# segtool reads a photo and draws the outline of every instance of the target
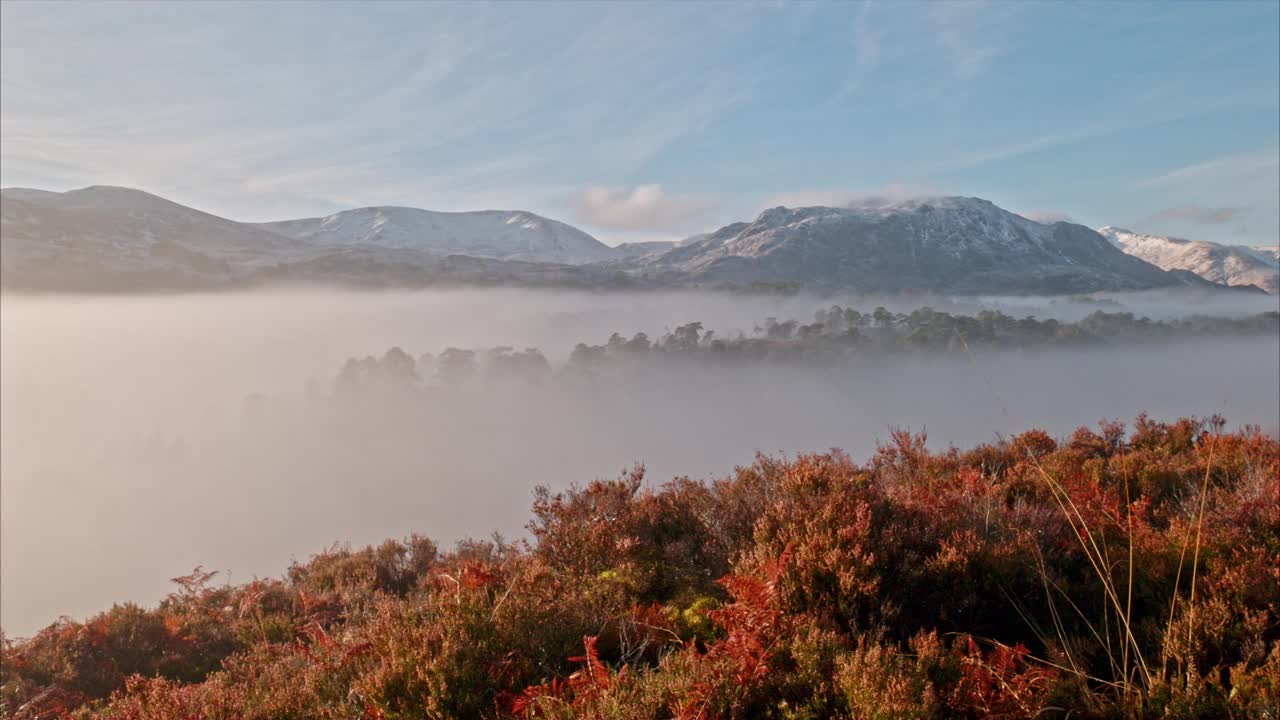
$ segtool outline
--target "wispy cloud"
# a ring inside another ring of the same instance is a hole
[[[1205,207],[1193,204],[1179,206],[1162,209],[1151,218],[1155,221],[1179,221],[1200,224],[1215,225],[1229,223],[1242,215],[1244,210],[1240,208],[1224,207],[1215,208]]]
[[[978,167],[1092,139],[1124,132],[1137,130],[1206,115],[1232,108],[1253,104],[1258,100],[1250,94],[1232,94],[1216,98],[1203,100],[1189,106],[1177,99],[1180,104],[1164,110],[1152,106],[1136,113],[1126,108],[1123,112],[1111,111],[1101,119],[1070,128],[1042,134],[973,151],[966,152],[940,162],[930,168],[931,172],[944,172]]]
[[[858,4],[853,20],[851,43],[852,59],[841,94],[846,95],[855,91],[874,70],[879,60],[881,52],[880,30],[876,27],[871,16],[872,8],[872,0],[863,0]]]
[[[1273,149],[1235,154],[1181,166],[1172,170],[1147,178],[1138,183],[1143,186],[1165,186],[1201,180],[1208,177],[1227,175],[1252,174],[1273,171],[1280,167],[1280,150]]]
[[[1001,56],[1007,54],[1006,35],[1020,9],[1017,3],[989,2],[982,0],[954,0],[947,2],[936,2],[929,5],[929,17],[933,31],[932,35],[937,41],[951,75],[957,79],[968,80],[978,77]]]
[[[854,4],[848,34],[845,78],[837,96],[842,98],[863,93],[875,81],[899,77],[905,72],[912,73],[910,86],[893,85],[894,93],[910,95],[921,94],[936,95],[949,93],[957,82],[964,84],[979,78],[1001,57],[1009,53],[1020,10],[1014,3],[986,2],[982,0],[960,0],[918,4],[907,2],[881,2],[863,0]]]
[[[94,183],[128,184],[181,198],[195,198],[212,211],[249,219],[318,213],[356,204],[408,203],[446,210],[474,209],[476,203],[554,213],[572,185],[634,175],[667,150],[749,96],[753,87],[728,71],[682,73],[703,8],[672,8],[661,13],[601,8],[587,19],[566,8],[373,5],[368,13],[337,4],[316,5],[296,16],[289,7],[266,5],[48,7],[5,3],[1,168],[3,181],[62,189]]]
[[[939,162],[929,168],[934,172],[944,172],[981,166],[1068,144],[1111,131],[1109,126],[1095,125],[1036,136],[975,151],[966,152],[950,159]]]

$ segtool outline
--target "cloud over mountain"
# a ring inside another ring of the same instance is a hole
[[[630,188],[612,187],[591,187],[578,194],[574,199],[575,215],[579,222],[609,229],[636,231],[663,231],[674,232],[698,226],[709,221],[717,205],[709,196],[689,194],[669,195],[661,184],[642,184]]]
[[[873,189],[856,190],[844,188],[828,189],[809,189],[780,193],[769,197],[758,210],[781,206],[790,207],[848,207],[856,205],[891,203],[923,198],[940,196],[944,194],[937,186],[927,182],[892,182]]]

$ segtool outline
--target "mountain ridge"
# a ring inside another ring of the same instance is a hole
[[[60,193],[29,188],[0,189],[2,235],[0,262],[6,286],[30,289],[214,288],[290,280],[396,286],[462,282],[621,287],[712,286],[799,287],[867,292],[934,291],[971,294],[996,293],[1053,294],[1188,286],[1224,287],[1179,268],[1168,271],[1124,252],[1094,230],[1073,223],[1039,223],[1004,210],[984,199],[959,196],[859,202],[848,206],[773,207],[751,219],[674,242],[625,243],[612,248],[572,225],[523,210],[435,211],[399,206],[369,206],[318,217],[250,224],[220,217],[132,188],[98,185]]]

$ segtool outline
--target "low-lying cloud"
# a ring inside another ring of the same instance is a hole
[[[870,190],[832,189],[818,189],[802,190],[777,194],[768,198],[760,209],[782,206],[789,207],[808,207],[812,206],[845,207],[870,203],[881,203],[903,201],[918,198],[939,196],[944,194],[935,186],[929,183],[907,182],[895,182]]]
[[[668,194],[660,184],[645,184],[632,187],[591,187],[578,194],[573,201],[576,218],[581,223],[616,230],[633,231],[674,232],[699,230],[712,221],[718,205],[710,196],[695,194]]]

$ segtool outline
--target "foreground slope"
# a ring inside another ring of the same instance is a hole
[[[1125,252],[1167,270],[1185,270],[1211,281],[1231,286],[1255,286],[1273,294],[1280,293],[1280,260],[1270,248],[1258,248],[1222,245],[1217,243],[1138,233],[1122,228],[1107,226],[1099,229],[1099,233]]]
[[[73,717],[118,720],[261,720],[277,718],[707,720],[1068,718],[1102,720],[1273,718],[1280,692],[1280,442],[1254,431],[1225,432],[1218,420],[1157,422],[1142,416],[1129,432],[1115,421],[1056,440],[1037,429],[965,451],[929,452],[922,437],[900,432],[863,464],[838,451],[786,459],[763,457],[716,482],[645,483],[642,469],[559,494],[539,490],[532,507],[531,544],[467,540],[448,552],[421,535],[358,550],[334,548],[288,568],[283,577],[233,586],[196,569],[157,608],[119,605],[83,622],[63,619],[0,654],[0,714],[20,720]]]

